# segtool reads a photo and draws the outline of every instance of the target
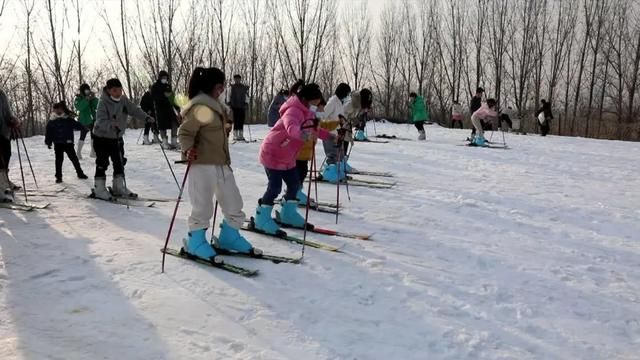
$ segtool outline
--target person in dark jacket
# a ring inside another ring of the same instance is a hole
[[[472,115],[478,110],[479,110],[482,105],[482,97],[485,91],[482,87],[478,87],[476,90],[476,94],[472,97],[470,104],[470,114]],[[476,133],[476,131],[475,127],[472,127],[471,139],[473,139]]]
[[[166,149],[177,149],[177,129],[179,125],[177,114],[181,111],[174,103],[174,96],[170,82],[168,72],[163,70],[159,72],[158,80],[151,86],[151,95],[153,99],[153,105],[156,122],[163,144]],[[171,143],[168,138],[167,130],[171,130]]]
[[[280,117],[279,111],[281,106],[287,101],[289,95],[288,90],[280,90],[274,98],[271,103],[269,107],[268,114],[268,127],[273,127],[279,119]]]
[[[234,83],[231,87],[230,97],[228,103],[232,110],[233,114],[234,128],[233,126],[234,134],[234,140],[240,141],[244,141],[243,130],[245,120],[248,101],[248,93],[249,87],[241,83],[243,78],[239,75],[234,75]]]
[[[80,180],[89,178],[84,173],[82,169],[74,147],[74,130],[82,131],[84,127],[81,123],[75,120],[75,114],[68,109],[64,101],[62,101],[53,105],[53,113],[46,127],[45,139],[45,143],[49,149],[54,145],[55,157],[55,173],[56,183],[62,183],[62,167],[65,153],[72,163],[76,171],[77,176]]]
[[[143,145],[151,145],[154,143],[162,143],[162,141],[159,137],[159,132],[157,126],[157,124],[153,124],[149,122],[145,122],[144,133]],[[144,93],[140,101],[140,105],[141,109],[152,117],[155,117],[155,114],[153,98],[151,92],[152,86],[150,86],[148,90]],[[153,142],[149,138],[150,131],[153,130]]]
[[[536,117],[540,126],[541,136],[545,136],[549,133],[550,129],[550,122],[553,118],[551,107],[551,104],[544,99],[541,102],[542,106],[536,113]]]

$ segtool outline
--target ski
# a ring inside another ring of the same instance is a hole
[[[349,173],[349,174],[358,175],[370,176],[379,177],[393,177],[393,174],[389,172],[384,172],[366,171],[354,170],[350,172]]]
[[[306,243],[306,246],[328,251],[335,252],[341,252],[341,248],[337,247],[327,244],[313,241],[309,240],[305,240],[297,237],[288,235],[286,232],[282,231],[278,234],[275,235],[264,232],[255,228],[254,221],[253,217],[251,220],[244,224],[241,229],[245,231],[253,232],[278,239],[293,242],[301,245]]]
[[[259,140],[255,139],[253,140],[236,140],[232,141],[232,144],[241,143],[247,143],[247,144],[251,143],[255,143]]]
[[[98,198],[92,193],[88,197],[88,198],[102,201],[114,204],[126,206],[137,207],[146,207],[150,208],[155,206],[156,202],[147,202],[134,199],[130,199],[120,198],[115,197],[110,200],[106,200]]]
[[[226,256],[237,257],[249,258],[259,260],[263,260],[270,261],[276,264],[285,263],[296,264],[300,264],[303,260],[300,258],[296,258],[279,256],[267,254],[260,254],[260,255],[240,253],[236,253],[221,249],[215,248],[216,252],[220,255]]]
[[[341,183],[346,185],[347,181],[349,186],[366,187],[378,189],[389,189],[394,187],[397,183],[378,182],[352,178],[351,178],[346,181],[342,181]],[[316,181],[329,184],[336,185],[336,183],[330,182],[325,180],[321,178],[317,178],[313,180]]]
[[[382,134],[380,135],[375,136],[375,138],[389,139],[394,140],[409,141],[413,141],[413,139],[400,137],[393,135]]]
[[[387,144],[390,142],[388,141],[372,140],[368,139],[366,140],[354,140],[354,142],[365,143],[372,143]]]
[[[177,199],[163,198],[154,198],[142,197],[130,198],[115,196],[113,197],[119,199],[123,200],[127,200],[140,201],[156,203],[157,202],[175,202],[176,200]]]
[[[506,150],[511,149],[507,146],[503,145],[476,145],[472,143],[468,143],[470,144],[463,144],[458,146],[462,146],[471,147],[483,148],[498,149],[502,149]]]
[[[67,190],[67,187],[62,187],[62,188],[50,190],[40,189],[28,189],[27,192],[28,195],[42,197],[54,197]]]
[[[182,250],[184,249],[176,250],[171,248],[167,248],[165,252],[164,248],[159,250],[166,254],[170,255],[184,259],[189,260],[196,262],[200,264],[206,265],[240,275],[247,277],[252,277],[258,275],[258,270],[253,270],[245,268],[224,262],[222,263],[216,263],[212,262],[196,257],[190,255]]]
[[[372,235],[366,234],[361,234],[349,233],[341,232],[329,229],[322,228],[308,223],[306,227],[308,231],[319,234],[331,236],[340,237],[359,240],[371,240]],[[282,223],[279,219],[280,213],[276,210],[276,217],[274,220],[281,226],[287,228],[293,228],[299,230],[305,230],[301,227],[295,227]]]
[[[333,214],[335,215],[338,211],[337,206],[336,208],[335,204],[329,203],[321,203],[311,202],[309,209],[319,212]],[[299,208],[306,208],[306,203],[299,202],[298,205]],[[277,200],[274,202],[280,204],[283,200]]]
[[[0,203],[0,208],[8,209],[10,210],[21,211],[30,212],[36,209],[35,207],[23,204],[10,203],[6,203],[2,202],[4,203]]]

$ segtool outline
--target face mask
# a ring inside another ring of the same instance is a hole
[[[118,98],[111,96],[110,97],[113,101],[118,102],[121,100],[121,97],[116,97]]]
[[[348,96],[342,99],[342,103],[344,104],[351,101],[351,96]]]
[[[316,112],[315,114],[317,118],[324,118],[325,114],[325,112]]]
[[[167,80],[169,79],[163,78],[159,81],[164,84],[168,84],[169,81]]]
[[[91,94],[91,90],[85,90],[84,93],[86,96],[90,95]]]
[[[318,106],[312,105],[309,108],[309,110],[315,114],[316,113],[318,108],[316,107]]]

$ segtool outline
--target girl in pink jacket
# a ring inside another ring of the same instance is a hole
[[[486,146],[486,140],[484,137],[484,131],[482,123],[484,121],[488,121],[497,118],[498,114],[496,110],[495,110],[497,103],[495,99],[488,99],[486,103],[482,104],[482,106],[472,114],[471,119],[473,125],[476,130],[476,136],[472,139],[471,144],[478,146]]]
[[[275,199],[280,193],[282,189],[282,182],[286,182],[287,188],[279,220],[283,224],[294,227],[301,228],[305,227],[305,220],[297,211],[298,203],[296,196],[300,186],[299,176],[296,166],[297,155],[306,141],[315,137],[325,140],[330,138],[331,134],[323,129],[319,129],[315,114],[315,109],[322,99],[322,92],[317,84],[309,84],[301,87],[295,96],[291,96],[280,108],[280,118],[268,134],[261,146],[259,156],[260,162],[264,166],[268,179],[268,186],[257,207],[254,225],[256,229],[269,234],[278,234],[280,229],[271,216]]]

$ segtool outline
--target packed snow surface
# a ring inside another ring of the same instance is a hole
[[[55,197],[30,197],[34,203],[52,202],[51,208],[27,213],[0,209],[0,359],[519,359],[639,359],[640,350],[640,144],[575,138],[505,135],[510,150],[460,147],[469,131],[427,127],[428,142],[414,141],[418,132],[406,125],[377,125],[374,131],[409,138],[413,141],[390,140],[388,144],[356,143],[350,162],[356,169],[393,172],[394,178],[366,178],[378,181],[398,181],[393,190],[349,186],[350,202],[343,186],[340,197],[344,208],[337,226],[333,215],[311,212],[311,223],[344,231],[373,234],[373,242],[311,235],[310,239],[345,247],[342,254],[307,248],[303,265],[274,264],[264,261],[232,258],[227,261],[261,271],[257,278],[246,278],[170,256],[164,274],[160,272],[161,252],[175,203],[159,203],[153,208],[127,207],[85,198],[93,182],[77,180],[68,159],[64,165],[66,190]],[[144,196],[176,198],[178,191],[159,146],[137,146],[138,130],[126,133],[128,187]],[[267,181],[263,170],[257,161],[258,143],[231,145],[233,167],[250,217]],[[25,140],[42,189],[55,189],[53,155],[44,145],[42,136]],[[246,232],[253,244],[272,254],[300,256],[301,246]],[[190,207],[185,193],[171,241],[173,248],[180,247]],[[335,202],[336,186],[319,184],[319,200]],[[84,170],[91,176],[95,170],[85,146]],[[17,156],[13,154],[11,178],[20,179]],[[264,138],[267,127],[253,126],[252,137]],[[180,181],[186,168],[175,164]],[[34,187],[26,166],[27,187]],[[175,152],[167,152],[172,161],[180,156]],[[495,133],[492,141],[502,140],[502,134]]]

